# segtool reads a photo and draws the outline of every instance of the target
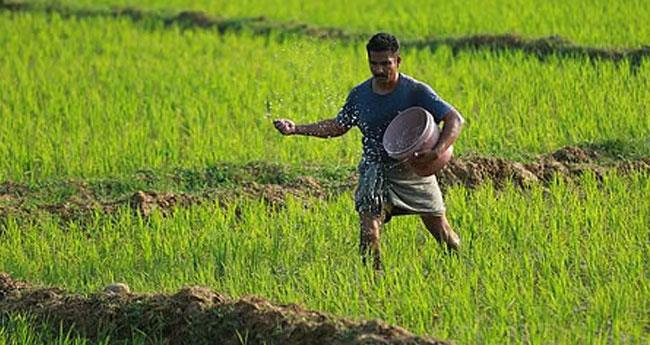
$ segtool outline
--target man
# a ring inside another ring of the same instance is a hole
[[[292,120],[280,119],[274,121],[275,127],[284,135],[302,135],[326,138],[341,136],[355,125],[362,131],[363,156],[359,166],[359,183],[355,195],[355,207],[360,217],[360,251],[365,265],[368,255],[372,255],[375,269],[381,270],[381,260],[379,239],[381,226],[394,215],[407,214],[419,214],[426,227],[439,243],[445,244],[449,250],[458,250],[461,241],[449,224],[445,216],[445,207],[435,175],[424,177],[417,175],[403,162],[399,162],[389,157],[382,145],[383,134],[398,112],[414,106],[422,107],[432,114],[437,123],[444,122],[441,135],[435,147],[427,152],[417,152],[409,159],[427,161],[434,160],[452,145],[459,135],[463,124],[463,118],[454,108],[444,101],[427,85],[399,72],[400,60],[399,41],[391,34],[379,33],[372,37],[366,45],[372,77],[351,90],[343,107],[335,118],[305,125],[296,125]]]

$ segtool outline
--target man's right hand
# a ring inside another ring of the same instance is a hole
[[[278,131],[284,135],[291,135],[296,133],[296,126],[294,122],[290,120],[286,119],[277,119],[279,120],[274,120],[274,125]]]

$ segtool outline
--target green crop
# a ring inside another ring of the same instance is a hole
[[[446,255],[415,217],[397,217],[386,226],[382,240],[386,271],[381,278],[362,266],[357,255],[358,235],[357,220],[349,193],[330,200],[289,200],[284,208],[273,210],[261,202],[247,201],[227,205],[207,204],[189,209],[180,209],[166,219],[156,212],[147,220],[133,217],[128,209],[112,221],[100,215],[82,227],[73,222],[62,227],[55,218],[30,221],[10,220],[1,228],[0,271],[10,271],[17,277],[85,292],[97,291],[112,281],[126,281],[134,291],[174,291],[184,285],[202,284],[234,297],[253,293],[281,303],[294,303],[352,318],[380,318],[415,331],[467,343],[603,344],[613,342],[647,343],[647,302],[650,295],[648,231],[650,179],[640,174],[624,178],[609,174],[601,181],[587,174],[578,185],[557,182],[546,188],[536,186],[525,192],[510,188],[498,191],[488,184],[471,193],[461,187],[454,187],[446,194],[450,220],[462,237],[464,247],[458,257]]]
[[[600,46],[638,46],[650,43],[650,3],[642,0],[619,1],[589,0],[564,1],[560,0],[469,1],[402,0],[383,3],[368,0],[356,1],[343,1],[255,0],[242,2],[202,0],[198,1],[176,0],[165,1],[155,0],[138,1],[140,8],[168,11],[199,10],[213,15],[228,17],[252,17],[263,16],[277,20],[302,22],[322,26],[333,26],[358,32],[387,31],[409,38],[429,36],[459,36],[473,34],[508,34],[515,33],[531,37],[558,35],[579,43]],[[121,0],[60,0],[56,3],[85,8],[89,6],[96,7],[133,6],[133,2]],[[49,3],[49,1],[30,1],[36,3]]]
[[[90,342],[89,340],[76,336],[72,330],[65,331],[61,328],[57,331],[52,329],[50,324],[36,322],[32,317],[25,315],[2,315],[0,318],[0,345],[84,345],[88,344],[99,345],[105,345],[112,344],[110,337],[105,337],[96,342]],[[128,343],[135,345],[146,344],[145,340],[137,338]]]
[[[126,205],[111,216],[97,211],[76,223],[42,211],[31,217],[8,216],[3,212],[11,207],[42,208],[74,198],[76,193],[92,193],[100,201],[125,196],[133,190],[155,188],[197,192],[221,185],[234,190],[250,183],[283,184],[295,176],[263,171],[284,163],[330,187],[327,181],[347,179],[362,150],[358,130],[331,140],[279,136],[271,120],[288,117],[302,124],[335,116],[350,88],[370,77],[363,42],[318,39],[277,31],[261,34],[249,30],[221,33],[214,29],[170,27],[152,16],[136,22],[124,16],[72,17],[40,11],[0,11],[0,193],[17,186],[38,186],[24,197],[10,191],[0,196],[0,270],[33,282],[61,286],[74,292],[91,293],[114,281],[125,281],[135,292],[172,292],[185,285],[202,284],[234,297],[252,293],[279,303],[293,303],[351,318],[380,318],[418,333],[456,340],[460,344],[597,344],[650,342],[650,245],[650,178],[645,174],[595,176],[588,173],[575,183],[558,181],[521,190],[510,185],[500,190],[486,183],[475,190],[453,185],[445,194],[450,220],[464,240],[460,256],[447,256],[415,217],[396,217],[386,227],[381,239],[386,269],[381,277],[359,263],[358,222],[350,192],[322,199],[289,198],[283,207],[250,198],[210,202],[178,209],[166,216],[155,211],[149,218],[136,217]],[[592,145],[619,154],[622,158],[650,156],[650,64],[549,56],[543,59],[518,51],[464,50],[456,53],[444,45],[435,50],[404,48],[402,71],[429,84],[464,115],[467,124],[455,148],[458,155],[480,154],[524,161],[567,145]],[[366,1],[312,2],[286,1],[142,2],[142,9],[174,14],[182,10],[199,10],[233,19],[263,15],[275,20],[339,27],[350,32],[392,31],[404,39],[473,34],[512,33],[535,37],[558,34],[575,42],[597,46],[637,46],[649,43],[650,2],[524,1],[467,3],[402,0],[375,6]],[[27,316],[0,315],[0,344],[86,344],[67,332],[46,331]],[[62,1],[56,3],[79,9],[128,5],[123,0]],[[324,170],[312,174],[312,163]]]
[[[0,180],[34,181],[55,177],[97,177],[132,173],[140,169],[203,166],[216,162],[264,160],[295,164],[317,163],[354,164],[360,155],[360,134],[355,130],[340,139],[325,141],[314,139],[281,137],[272,126],[273,118],[288,117],[302,123],[335,116],[349,89],[369,76],[363,44],[345,45],[335,42],[301,38],[257,37],[245,33],[220,35],[215,31],[183,30],[153,22],[135,24],[123,18],[64,19],[57,15],[0,13],[0,30],[9,33],[1,39],[0,91]],[[456,148],[459,154],[475,152],[519,159],[554,150],[563,145],[614,141],[636,147],[638,154],[648,155],[650,127],[647,106],[650,102],[649,65],[645,63],[633,74],[625,61],[618,65],[606,62],[590,64],[587,60],[551,58],[544,62],[520,53],[462,53],[456,56],[443,47],[434,53],[427,50],[404,50],[402,71],[428,83],[464,115],[468,123]]]

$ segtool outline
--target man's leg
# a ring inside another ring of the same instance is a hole
[[[360,218],[360,253],[362,257],[362,261],[364,265],[367,263],[368,256],[373,256],[373,266],[375,270],[381,270],[382,268],[381,262],[380,237],[380,232],[383,220],[383,216],[379,215],[363,214],[359,214]]]
[[[422,214],[421,219],[428,230],[440,244],[446,244],[447,248],[451,250],[458,250],[460,247],[460,238],[454,231],[449,224],[444,213],[442,215],[432,214]]]

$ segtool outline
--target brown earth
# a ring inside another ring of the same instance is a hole
[[[650,57],[650,46],[644,46],[640,48],[614,49],[577,45],[562,37],[556,35],[532,39],[525,38],[510,34],[502,34],[500,35],[472,35],[454,38],[432,38],[407,42],[407,46],[412,46],[420,48],[429,48],[434,51],[439,45],[446,45],[451,47],[454,54],[467,50],[487,49],[495,51],[517,50],[535,56],[541,60],[554,56],[565,58],[587,58],[593,61],[600,60],[612,61],[617,63],[626,60],[630,62],[631,71],[636,74],[644,58]]]
[[[144,332],[152,344],[241,344],[244,338],[247,344],[279,344],[288,345],[329,344],[333,345],[360,344],[441,345],[450,343],[423,336],[416,336],[402,328],[389,325],[379,320],[359,321],[337,318],[329,314],[306,310],[296,305],[278,305],[257,297],[250,296],[234,300],[203,287],[186,287],[174,294],[138,294],[129,292],[128,288],[111,289],[88,295],[71,294],[57,287],[35,287],[27,283],[16,280],[6,273],[0,273],[0,317],[12,314],[29,314],[39,323],[46,321],[56,333],[60,324],[65,332],[71,330],[92,340],[98,340],[108,335],[115,341],[127,340]]]
[[[134,21],[153,20],[161,21],[166,25],[177,25],[184,28],[192,28],[215,29],[220,32],[232,31],[237,32],[245,30],[260,35],[268,35],[272,32],[289,35],[300,35],[322,39],[333,39],[349,42],[363,41],[370,37],[370,33],[352,33],[340,28],[324,27],[316,27],[301,23],[289,22],[277,22],[264,17],[240,18],[224,18],[212,16],[206,13],[197,11],[185,11],[172,15],[163,15],[157,12],[142,10],[130,7],[109,10],[76,8],[57,5],[42,5],[19,2],[0,1],[0,8],[9,11],[43,11],[48,13],[55,12],[65,17],[125,17]],[[426,49],[435,50],[440,46],[450,46],[454,54],[466,50],[487,49],[495,51],[516,50],[535,56],[542,60],[550,56],[574,58],[588,58],[592,60],[607,60],[617,62],[625,60],[629,61],[631,70],[636,73],[644,59],[650,57],[650,46],[616,49],[577,45],[557,35],[532,39],[510,34],[494,35],[484,35],[478,34],[459,37],[431,37],[403,42],[404,48]]]
[[[276,183],[260,183],[253,181],[244,181],[233,188],[224,188],[218,187],[204,190],[198,194],[149,191],[133,191],[130,197],[109,201],[101,201],[86,190],[83,183],[75,183],[75,194],[62,203],[29,208],[24,205],[30,194],[29,188],[12,182],[0,183],[0,218],[5,218],[9,215],[27,216],[44,212],[57,215],[66,220],[76,220],[98,211],[103,213],[112,214],[126,204],[135,212],[148,217],[156,209],[166,214],[178,207],[186,207],[208,201],[218,200],[221,205],[227,205],[241,198],[260,199],[273,207],[281,207],[289,196],[305,200],[309,198],[326,198],[350,191],[356,186],[357,176],[353,174],[343,180],[326,182],[310,176],[300,176]],[[607,172],[614,171],[620,174],[635,172],[650,173],[650,158],[634,160],[624,160],[613,158],[602,152],[591,149],[569,146],[550,154],[538,157],[536,161],[529,163],[519,163],[500,158],[473,156],[452,159],[446,167],[437,174],[442,188],[459,184],[473,189],[489,180],[499,189],[510,183],[522,188],[527,188],[536,184],[546,185],[556,178],[572,181],[587,173],[592,173],[600,180]],[[244,168],[255,172],[252,176],[283,176],[283,172],[279,166],[264,166],[253,164]]]
[[[622,174],[627,174],[636,171],[650,173],[650,158],[644,158],[636,160],[627,160],[613,159],[606,154],[596,150],[571,146],[567,146],[547,155],[541,156],[534,162],[528,163],[514,162],[500,158],[484,157],[471,157],[454,159],[441,171],[437,175],[443,185],[450,185],[461,184],[473,188],[487,181],[491,181],[499,188],[510,182],[520,187],[528,187],[536,183],[548,184],[555,178],[567,180],[575,180],[586,173],[592,173],[600,180],[608,171],[615,171]]]

